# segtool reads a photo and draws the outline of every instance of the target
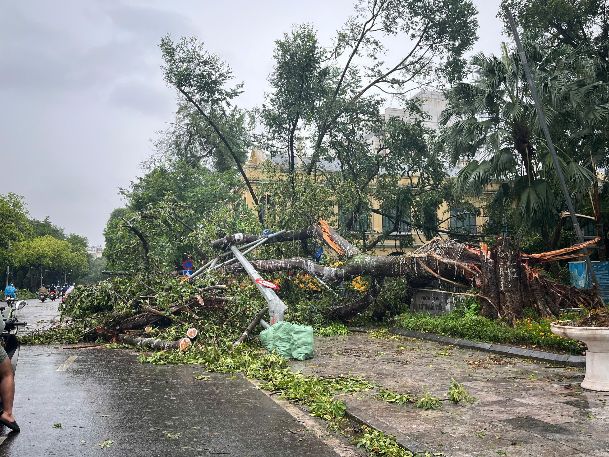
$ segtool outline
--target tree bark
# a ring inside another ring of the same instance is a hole
[[[124,334],[118,334],[118,340],[122,343],[158,350],[164,350],[179,349],[179,341],[168,341],[155,338],[147,338],[132,336]]]
[[[544,317],[557,316],[561,308],[582,306],[593,308],[601,306],[593,291],[582,290],[555,282],[545,277],[526,263],[532,261],[543,261],[544,255],[532,255],[522,256],[518,248],[509,237],[500,238],[495,246],[489,250],[484,244],[481,249],[450,240],[435,238],[411,254],[399,256],[376,256],[363,254],[323,222],[316,226],[279,235],[272,242],[289,241],[316,236],[326,242],[346,260],[344,265],[336,268],[322,265],[310,259],[304,258],[257,260],[250,262],[260,272],[303,271],[329,282],[340,282],[364,275],[381,280],[387,277],[403,277],[411,284],[438,280],[450,290],[476,288],[481,302],[483,315],[494,318],[499,317],[511,323],[523,317],[523,311],[528,307]],[[375,299],[365,298],[359,301],[330,311],[329,317],[342,319],[366,308]],[[255,241],[258,237],[245,235],[241,236],[233,235],[214,242],[215,247],[219,248],[234,243],[244,243]],[[237,272],[243,269],[239,265],[231,265],[226,269]],[[581,246],[574,246],[567,254],[572,254]]]

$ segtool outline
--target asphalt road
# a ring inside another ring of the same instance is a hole
[[[195,456],[216,455],[239,456],[304,456],[329,457],[338,455],[271,399],[242,377],[216,374],[204,374],[204,379],[195,379],[202,374],[202,370],[192,366],[158,366],[139,363],[131,351],[94,348],[86,349],[64,349],[60,347],[26,346],[21,348],[16,377],[15,415],[23,432],[1,436],[0,456]],[[35,304],[22,312],[22,318],[42,314]]]

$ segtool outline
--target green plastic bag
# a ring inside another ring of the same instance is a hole
[[[281,321],[264,330],[260,334],[260,338],[263,345],[270,352],[275,351],[283,357],[299,360],[309,359],[313,357],[313,327],[307,326]]]

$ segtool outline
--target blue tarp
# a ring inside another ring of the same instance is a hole
[[[592,265],[598,281],[601,296],[605,303],[609,303],[609,261],[593,261]],[[585,261],[578,261],[576,262],[569,262],[569,268],[571,283],[574,287],[581,288],[591,288],[591,281],[587,274],[586,264]]]

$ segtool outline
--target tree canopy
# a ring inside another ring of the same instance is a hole
[[[17,286],[34,288],[42,271],[45,283],[62,281],[69,276],[72,281],[87,273],[88,269],[87,241],[85,237],[75,234],[66,235],[63,229],[53,224],[48,217],[41,220],[30,218],[23,198],[11,193],[4,195],[0,195],[0,218],[2,222],[0,226],[0,268],[3,273],[9,265],[11,274],[8,279],[15,282]]]

